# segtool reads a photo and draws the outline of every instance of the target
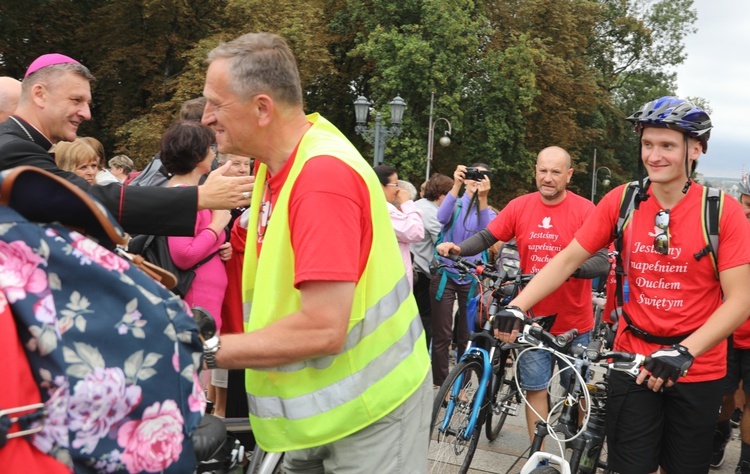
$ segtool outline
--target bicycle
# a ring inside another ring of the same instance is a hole
[[[558,343],[551,345],[543,338],[536,337],[536,331],[527,324],[519,338],[522,343],[544,350],[550,350],[567,361],[574,375],[568,384],[560,402],[551,408],[547,420],[537,422],[529,459],[521,470],[521,474],[593,474],[600,468],[605,473],[609,473],[603,449],[606,444],[605,438],[607,378],[595,383],[586,383],[585,375],[591,366],[606,367],[607,371],[618,370],[636,376],[647,358],[643,355],[603,350],[603,340],[592,340],[588,347],[574,346],[560,350]],[[543,440],[548,436],[552,437],[558,444],[560,456],[540,450]],[[578,423],[580,399],[585,401],[585,413],[582,423]],[[565,459],[563,443],[571,451],[569,459]],[[553,424],[551,420],[557,413],[560,408],[558,420]],[[539,465],[545,460],[549,465]]]
[[[493,373],[490,397],[490,409],[487,410],[485,428],[485,433],[488,440],[493,441],[497,438],[506,420],[508,415],[516,416],[523,401],[519,383],[514,368],[522,345],[515,343],[504,343],[498,346],[499,355],[492,360]],[[521,274],[516,271],[511,271],[506,273],[505,277],[501,283],[497,305],[504,306],[517,296],[521,289],[526,286],[534,274]],[[555,315],[536,317],[534,321],[546,330],[550,329],[555,320]],[[492,316],[496,313],[496,309],[490,308]],[[493,294],[497,293],[492,290],[487,290]]]
[[[491,298],[488,306],[482,297],[477,314],[481,316],[487,314],[487,318],[481,318],[482,330],[471,332],[467,348],[457,365],[450,373],[438,392],[434,403],[431,424],[431,435],[430,452],[432,464],[431,472],[444,472],[457,464],[461,473],[467,472],[476,449],[483,424],[489,440],[496,438],[509,414],[514,414],[517,407],[513,402],[521,400],[516,390],[517,384],[511,384],[511,378],[505,376],[507,355],[515,349],[511,346],[504,346],[505,351],[496,356],[496,350],[501,344],[494,338],[490,321],[509,296],[514,296],[530,279],[532,275],[509,274],[504,271],[497,272],[482,262],[475,263],[452,255],[453,268],[465,277],[470,274],[489,279],[492,283],[487,293]],[[545,317],[534,320],[550,325],[553,318]]]

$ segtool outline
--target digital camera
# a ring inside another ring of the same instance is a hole
[[[487,176],[490,180],[492,176],[492,171],[486,171],[479,168],[467,167],[465,173],[464,180],[472,180],[479,181],[483,180],[484,176]]]

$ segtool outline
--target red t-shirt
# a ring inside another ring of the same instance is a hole
[[[750,349],[750,319],[749,319],[744,323],[734,332],[733,337],[733,344],[735,348],[742,349]]]
[[[246,240],[247,230],[239,225],[241,218],[237,218],[231,230],[230,239],[232,250],[232,254],[230,260],[226,262],[227,285],[221,311],[222,323],[221,329],[223,334],[244,333],[243,303],[242,305],[242,270],[244,262],[244,255]]]
[[[639,210],[633,212],[630,224],[625,228],[623,242],[623,264],[629,284],[629,302],[625,302],[623,308],[635,325],[651,334],[659,336],[675,336],[691,333],[703,325],[721,303],[722,297],[721,289],[709,257],[698,260],[693,256],[706,246],[702,229],[702,185],[693,183],[684,199],[670,210],[669,229],[670,239],[668,256],[656,253],[653,245],[655,236],[662,231],[654,226],[655,215],[664,208],[653,195],[640,205]],[[718,255],[718,267],[720,271],[750,262],[750,228],[739,204],[734,200],[726,198],[721,216]],[[601,201],[590,218],[576,234],[576,238],[583,248],[592,253],[611,242],[619,211],[624,185],[608,193]],[[696,359],[684,381],[691,382],[715,380],[723,377],[726,371],[726,348],[723,341]],[[648,355],[661,346],[647,342],[624,330],[627,324],[620,324],[615,342],[615,349]]]
[[[308,160],[303,167],[290,194],[289,209],[289,224],[295,258],[295,287],[306,281],[358,281],[367,263],[372,242],[372,227],[369,191],[364,181],[356,171],[339,159],[329,156],[318,156]],[[286,180],[296,155],[296,148],[279,173],[268,178],[271,211],[269,219],[273,219],[273,210],[280,191]],[[263,242],[258,242],[259,253]]]
[[[518,244],[522,273],[537,273],[549,261],[572,241],[574,235],[594,209],[594,205],[589,201],[567,190],[567,195],[561,203],[554,205],[548,205],[543,202],[539,193],[531,193],[512,200],[486,228],[500,241],[506,242],[515,237]],[[593,316],[591,294],[591,280],[585,279],[571,278],[559,288],[532,308],[536,316],[558,314],[551,333],[560,334],[575,327],[581,333],[589,331],[593,328]]]
[[[41,394],[38,386],[33,376],[32,371],[22,344],[19,339],[16,324],[12,315],[11,310],[4,295],[0,292],[0,325],[3,329],[0,333],[0,347],[3,347],[3,364],[0,364],[0,380],[4,382],[5,389],[0,391],[0,408],[9,409],[34,404],[41,402]],[[48,455],[41,452],[30,444],[31,436],[9,439],[4,447],[0,448],[0,464],[3,472],[18,472],[60,474],[66,474],[71,472],[65,465]],[[14,424],[10,432],[15,432],[19,430],[18,424]],[[29,412],[21,412],[10,416],[24,415]]]

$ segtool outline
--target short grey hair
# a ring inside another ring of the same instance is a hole
[[[108,164],[110,168],[114,167],[118,167],[123,169],[127,173],[131,172],[134,168],[134,164],[131,158],[125,155],[121,154],[115,156],[108,161]]]
[[[411,183],[407,181],[399,179],[397,182],[398,187],[405,190],[409,193],[411,200],[416,201],[417,197],[417,191],[414,185]]]
[[[58,80],[67,72],[71,72],[78,75],[91,82],[96,80],[88,68],[79,63],[61,63],[44,67],[34,72],[22,80],[22,91],[21,95],[22,99],[28,96],[33,86],[40,83],[46,83],[49,88],[53,87]]]
[[[228,161],[230,154],[224,153],[218,153],[217,156],[217,162],[220,166],[224,164]]]
[[[285,40],[276,34],[263,32],[246,34],[229,42],[222,43],[210,52],[207,59],[209,65],[217,60],[223,59],[227,60],[230,75],[229,86],[233,93],[246,100],[259,93],[266,93],[275,99],[290,105],[302,106],[303,102],[299,73],[295,59]]]

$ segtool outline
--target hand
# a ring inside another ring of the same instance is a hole
[[[230,242],[226,242],[220,246],[218,253],[222,261],[227,261],[231,259],[232,253],[232,248]]]
[[[491,322],[494,329],[495,337],[504,342],[514,342],[526,319],[525,313],[519,308],[515,306],[506,306],[505,308],[494,315]]]
[[[487,197],[489,192],[491,188],[491,182],[489,177],[485,175],[482,180],[478,184],[478,197],[482,198]]]
[[[231,219],[231,212],[227,210],[212,210],[212,216],[211,227],[215,230],[220,234],[223,229],[228,225]]]
[[[648,381],[648,387],[654,391],[660,390],[665,383],[667,387],[674,385],[680,376],[687,375],[689,367],[692,365],[694,358],[687,348],[679,344],[675,344],[670,347],[657,350],[647,357],[644,366],[645,370],[642,370],[636,381],[640,384],[645,380],[649,371],[651,376]]]
[[[410,194],[407,190],[400,188],[399,187],[395,200],[398,206],[403,203],[407,201],[411,200],[411,198]]]
[[[223,176],[230,169],[232,164],[229,161],[209,174],[204,184],[199,186],[198,199],[198,209],[233,209],[239,207],[246,207],[250,205],[250,199],[254,184],[254,176],[239,176],[235,177]]]
[[[457,255],[460,254],[460,247],[455,244],[451,242],[443,242],[436,247],[436,250],[440,256],[447,256],[452,253]]]
[[[455,171],[453,176],[454,178],[454,187],[459,187],[463,184],[465,176],[466,166],[462,165],[458,165]]]

